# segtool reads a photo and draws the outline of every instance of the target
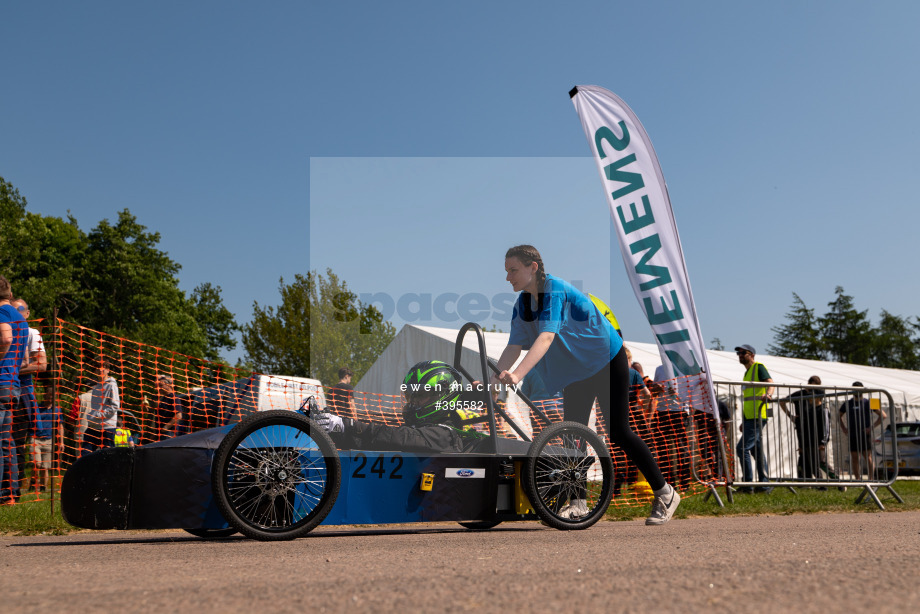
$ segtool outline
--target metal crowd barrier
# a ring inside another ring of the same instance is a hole
[[[770,401],[757,406],[766,410],[767,418],[745,421],[743,415],[743,391],[753,383],[740,381],[716,381],[714,385],[717,398],[728,406],[732,420],[723,422],[720,440],[721,474],[701,481],[698,461],[694,454],[691,468],[694,478],[710,487],[706,499],[714,495],[718,505],[722,505],[715,487],[725,486],[728,500],[733,503],[733,491],[767,491],[781,486],[795,492],[795,488],[861,488],[857,504],[869,496],[881,510],[885,508],[875,491],[886,488],[898,502],[904,502],[892,486],[898,475],[896,428],[896,408],[891,394],[884,389],[819,385],[764,383],[757,382],[752,385],[774,389]],[[870,409],[870,428],[851,437],[847,413],[840,414],[846,403],[867,403]],[[760,433],[760,445],[750,449],[751,473],[745,480],[743,469],[743,449],[739,447],[744,427]]]

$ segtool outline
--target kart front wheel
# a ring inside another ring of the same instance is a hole
[[[598,435],[580,423],[562,422],[553,425],[543,431],[531,444],[522,473],[524,489],[537,515],[549,526],[562,530],[586,529],[596,523],[605,513],[612,497],[613,466],[608,447]]]
[[[250,538],[267,541],[289,540],[302,536],[322,522],[334,505],[341,481],[341,463],[333,443],[327,434],[300,413],[280,410],[259,412],[249,415],[226,435],[217,449],[212,467],[212,487],[218,508],[231,527]]]

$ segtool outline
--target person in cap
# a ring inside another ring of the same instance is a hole
[[[753,478],[752,463],[751,458],[753,454],[757,466],[758,482],[769,482],[769,471],[767,458],[764,450],[763,431],[768,415],[768,407],[774,392],[774,387],[762,385],[743,386],[743,417],[741,429],[741,438],[738,442],[736,449],[742,468],[742,481],[751,482]],[[735,348],[739,361],[746,369],[743,378],[744,382],[773,383],[765,366],[755,360],[756,351],[751,345],[745,344]],[[757,489],[762,492],[769,492],[772,488],[764,486]],[[750,487],[744,487],[741,492],[751,492]]]

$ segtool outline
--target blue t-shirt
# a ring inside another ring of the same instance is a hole
[[[547,390],[561,391],[569,384],[585,379],[598,372],[615,357],[622,347],[623,341],[607,319],[601,315],[592,301],[568,282],[547,274],[544,286],[541,304],[534,311],[530,293],[522,292],[516,302],[512,317],[509,344],[522,346],[527,351],[542,332],[552,332],[556,335],[546,354],[535,367],[542,379]]]
[[[25,354],[28,340],[28,325],[20,313],[11,304],[0,306],[0,323],[5,323],[11,326],[13,339],[9,349],[0,361],[0,386],[6,387],[11,386],[19,386],[18,374]]]
[[[49,407],[38,405],[33,409],[32,422],[34,429],[34,436],[38,439],[50,439],[53,435],[53,428],[56,424],[60,424],[61,416],[61,409],[55,406]]]

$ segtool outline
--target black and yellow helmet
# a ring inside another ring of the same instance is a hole
[[[413,426],[448,422],[454,401],[460,397],[462,390],[462,378],[458,371],[445,362],[434,360],[417,363],[409,371],[403,380],[403,388],[407,404],[403,410],[404,423]]]

